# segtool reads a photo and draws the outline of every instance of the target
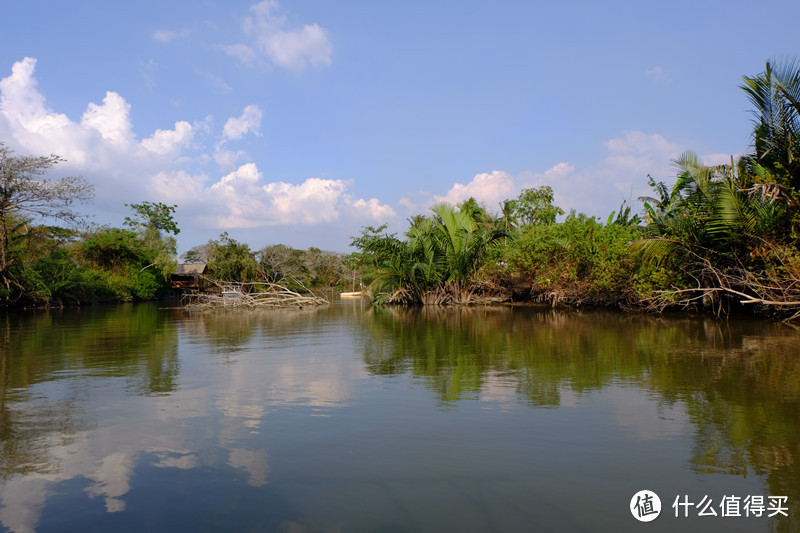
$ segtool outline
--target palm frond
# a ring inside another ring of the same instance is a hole
[[[637,240],[631,243],[631,250],[642,252],[642,260],[645,262],[658,265],[663,263],[668,258],[684,251],[683,244],[675,240],[658,237]]]
[[[779,91],[794,110],[795,114],[800,115],[800,63],[795,59],[777,65],[773,72],[775,87]]]

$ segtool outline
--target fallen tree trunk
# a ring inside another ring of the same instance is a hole
[[[218,288],[220,292],[191,294],[184,295],[182,301],[183,305],[189,308],[283,308],[328,305],[328,300],[312,293],[308,294],[303,294],[276,283],[264,282],[242,283],[228,283],[215,280],[208,280]]]

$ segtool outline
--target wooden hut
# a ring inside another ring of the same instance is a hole
[[[175,271],[171,276],[171,288],[182,292],[195,291],[201,291],[205,289],[205,277],[209,271],[206,263],[193,263],[191,264],[178,264]]]

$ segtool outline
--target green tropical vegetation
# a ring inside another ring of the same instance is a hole
[[[744,76],[741,86],[754,108],[753,151],[728,164],[707,166],[691,151],[674,160],[678,172],[673,185],[647,178],[653,194],[641,198],[643,215],[633,214],[627,201],[604,222],[573,210],[558,222],[564,211],[556,205],[550,187],[524,189],[517,198],[504,200],[495,216],[471,199],[457,206],[437,205],[430,215],[413,217],[403,237],[384,233],[385,228],[367,228],[351,242],[359,250],[354,256],[372,282],[371,289],[380,301],[399,303],[465,303],[494,300],[603,305],[659,311],[674,308],[705,310],[721,314],[745,308],[793,319],[800,314],[800,254],[797,247],[800,230],[800,63],[792,61],[781,63],[767,62],[764,72],[752,77]]]
[[[224,281],[282,283],[297,291],[320,287],[351,288],[357,279],[366,283],[376,302],[390,304],[464,304],[525,301],[602,306],[659,311],[676,308],[728,313],[737,310],[754,310],[792,319],[800,314],[800,104],[800,63],[795,61],[767,62],[763,73],[743,77],[741,88],[753,107],[752,150],[727,164],[708,166],[689,150],[675,160],[676,177],[666,182],[647,177],[652,193],[642,198],[640,215],[628,200],[604,220],[560,208],[550,186],[529,187],[492,209],[471,198],[458,205],[440,204],[410,219],[403,235],[387,233],[387,226],[366,227],[352,241],[355,252],[347,256],[314,248],[298,250],[279,244],[256,250],[225,233],[183,254],[182,261],[207,263],[211,277]],[[120,227],[75,225],[81,218],[74,205],[90,200],[93,189],[80,178],[44,179],[44,175],[63,160],[57,156],[19,156],[0,142],[0,298],[6,304],[52,305],[110,300],[152,299],[166,294],[177,260],[174,236],[180,232],[175,217],[177,206],[154,202],[126,204],[132,211]],[[43,224],[51,220],[71,223],[68,228]]]
[[[486,257],[505,234],[503,230],[495,228],[484,210],[472,201],[461,205],[458,209],[446,204],[441,204],[432,208],[433,215],[429,217],[418,216],[414,218],[404,240],[382,232],[386,227],[367,228],[352,243],[361,250],[357,257],[358,262],[371,268],[374,278],[371,285],[388,296],[384,301],[392,302],[436,304],[453,303],[470,303],[478,287],[475,278]]]
[[[64,159],[55,155],[39,157],[19,156],[0,142],[0,305],[54,306],[113,301],[149,300],[169,295],[172,274],[178,261],[175,236],[180,232],[175,216],[177,206],[148,201],[125,204],[131,211],[120,227],[81,224],[82,216],[74,204],[89,202],[93,193],[92,187],[81,178],[69,177],[53,180],[45,176]],[[219,280],[246,282],[256,281],[285,282],[293,288],[342,286],[352,275],[352,268],[345,265],[345,255],[312,248],[306,251],[292,249],[281,245],[270,246],[256,252],[224,233],[219,238],[192,249],[184,255],[185,262],[208,262],[211,276]],[[69,228],[43,224],[49,220],[68,222]]]

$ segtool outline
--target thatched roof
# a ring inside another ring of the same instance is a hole
[[[204,263],[194,263],[192,264],[178,264],[176,267],[175,274],[180,275],[203,275],[207,273],[207,265]]]

